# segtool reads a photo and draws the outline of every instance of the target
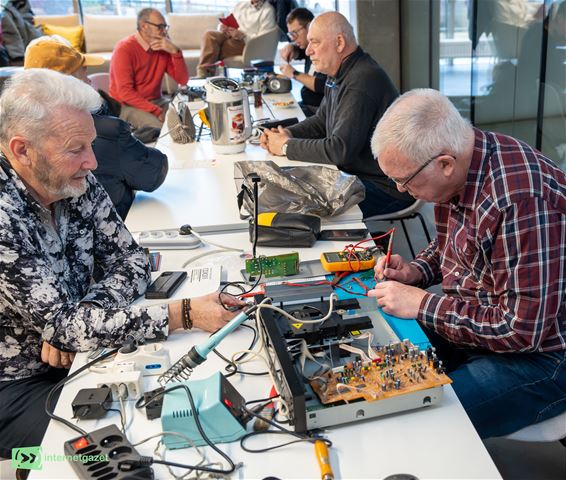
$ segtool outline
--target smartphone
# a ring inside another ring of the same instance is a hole
[[[368,230],[362,228],[360,229],[339,229],[325,230],[321,231],[319,236],[319,240],[326,241],[343,241],[358,240],[362,240],[366,238],[368,234]]]

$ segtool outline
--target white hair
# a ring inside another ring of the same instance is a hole
[[[374,157],[378,158],[380,153],[388,147],[392,147],[412,161],[418,164],[422,164],[432,157],[441,153],[450,153],[457,156],[464,153],[473,133],[472,127],[468,120],[464,119],[449,99],[436,90],[430,89],[415,89],[405,93],[393,102],[378,123],[371,140],[371,146]]]
[[[87,84],[72,76],[47,69],[28,69],[17,73],[9,79],[0,97],[0,144],[6,146],[11,138],[15,135],[23,135],[36,141],[51,133],[48,127],[53,112],[60,107],[80,110],[86,112],[95,112],[101,107],[101,99],[98,93]]]

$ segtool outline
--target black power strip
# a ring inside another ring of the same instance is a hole
[[[116,425],[113,424],[75,438],[64,443],[64,451],[78,478],[85,479],[97,479],[106,478],[115,480],[128,479],[154,479],[153,469],[148,466],[135,466],[142,458],[125,436]]]

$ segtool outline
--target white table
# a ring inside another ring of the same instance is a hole
[[[259,146],[247,144],[244,153],[225,155],[216,154],[209,138],[198,143],[182,144],[174,143],[169,135],[160,139],[155,146],[168,155],[170,170],[164,183],[154,193],[138,192],[125,223],[131,231],[174,229],[188,223],[199,233],[223,233],[241,231],[248,229],[248,221],[240,218],[236,201],[237,190],[234,178],[234,162],[246,160],[271,160],[282,166],[309,164],[271,155]],[[254,118],[262,118],[271,116],[271,110],[279,119],[292,117],[305,118],[298,105],[292,108],[255,109]],[[357,205],[342,214],[331,218],[323,219],[323,224],[338,226],[344,223],[361,221],[362,213]],[[265,103],[270,104],[274,101],[280,101],[293,97],[282,95],[264,95]],[[204,105],[196,101],[191,107],[191,111],[195,112]]]
[[[446,385],[442,403],[436,406],[331,428],[325,432],[334,444],[331,450],[331,462],[336,478],[381,478],[396,473],[411,473],[421,479],[431,478],[456,479],[488,479],[501,478],[498,472],[451,387]],[[238,442],[219,445],[236,462],[244,462],[244,467],[232,475],[232,478],[250,479],[261,478],[271,475],[281,478],[319,478],[320,474],[312,445],[301,443],[263,454],[250,454],[242,451]],[[270,381],[265,377],[242,377],[235,375],[229,380],[247,400],[263,398],[268,395]],[[79,435],[53,420],[49,426],[42,447],[42,455],[63,454],[63,442]],[[172,362],[206,338],[206,334],[194,331],[188,334],[181,332],[172,334],[164,345],[169,349]],[[94,373],[81,376],[64,388],[56,408],[56,413],[66,418],[71,418],[71,402],[79,389],[91,387]],[[135,410],[133,426],[127,431],[132,444],[162,430],[160,420],[148,421],[142,412]],[[57,479],[74,478],[74,473],[67,462],[45,462],[42,471],[32,471],[31,478],[48,478]],[[252,336],[247,329],[239,329],[220,343],[219,350],[227,356],[248,346]],[[202,259],[201,263],[218,262],[226,269],[230,280],[239,279],[239,269],[244,265],[236,253],[223,253],[218,256]],[[311,249],[298,249],[303,260],[318,258],[321,252],[341,249],[344,244],[339,242],[319,242]],[[205,378],[215,371],[223,370],[225,364],[212,353],[206,362],[194,371],[191,379]],[[197,251],[164,252],[162,269],[177,269],[186,259],[195,255]],[[250,245],[246,232],[213,236],[215,241],[250,250]],[[112,413],[106,419],[79,422],[82,429],[91,431],[111,423],[119,424],[118,413]],[[197,459],[193,449],[167,451],[167,460],[190,463]],[[151,455],[157,440],[153,440],[137,448],[142,455]],[[259,361],[244,365],[247,371],[265,371],[265,366]],[[282,253],[287,249],[259,248],[258,253],[268,255]],[[157,478],[170,478],[163,466],[153,465]],[[265,446],[265,438],[257,438],[249,446]],[[156,387],[154,380],[146,384],[147,390]],[[207,449],[209,459],[217,459],[216,455]],[[73,366],[84,360],[85,354],[80,355]],[[129,417],[134,410],[130,403],[127,408]],[[347,228],[359,226],[351,224]]]

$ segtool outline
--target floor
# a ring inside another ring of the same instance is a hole
[[[483,441],[487,449],[504,480],[566,480],[566,448],[558,442],[548,443],[531,443],[508,440],[500,438]],[[427,242],[419,221],[415,219],[406,222],[413,245],[417,252],[425,247]],[[396,223],[397,228],[393,244],[393,253],[397,253],[408,259],[411,255],[400,225]],[[425,219],[430,234],[434,238],[433,208],[431,204],[427,204],[421,211]],[[384,221],[367,226],[372,231],[386,231],[392,226]],[[465,478],[465,471],[462,476]]]

